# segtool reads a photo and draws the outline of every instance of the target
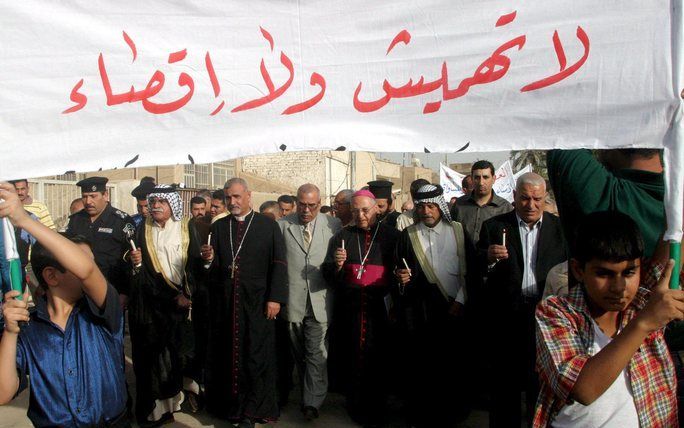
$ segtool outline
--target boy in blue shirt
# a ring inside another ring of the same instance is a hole
[[[31,262],[41,287],[45,290],[45,296],[37,300],[35,312],[29,314],[26,302],[27,292],[22,300],[18,300],[19,292],[13,291],[6,294],[3,310],[5,325],[0,345],[0,404],[7,404],[29,381],[31,397],[27,415],[36,426],[58,426],[62,427],[101,426],[130,427],[126,412],[127,395],[124,377],[123,344],[123,314],[119,305],[117,292],[105,279],[95,263],[91,249],[85,240],[77,238],[70,240],[29,217],[10,184],[0,182],[0,218],[8,217],[14,225],[28,231],[37,241],[32,250]],[[27,325],[19,328],[19,321],[28,321]]]

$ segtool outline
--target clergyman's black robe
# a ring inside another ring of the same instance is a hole
[[[393,282],[394,252],[399,232],[380,221],[368,230],[348,225],[332,238],[323,268],[326,279],[334,285],[336,302],[331,329],[330,353],[333,369],[340,371],[333,376],[344,383],[340,387],[346,392],[348,412],[355,421],[362,424],[381,423],[384,418],[387,390],[387,369],[389,325],[386,297]],[[344,239],[347,259],[341,271],[337,273],[334,258],[336,249],[341,247]],[[370,246],[363,274],[358,279],[358,269]],[[377,228],[379,229],[371,247],[371,242]]]
[[[172,287],[154,267],[150,254],[151,249],[145,233],[151,226],[152,219],[148,218],[136,231],[136,245],[141,249],[143,256],[142,266],[133,274],[130,287],[129,316],[133,360],[136,379],[136,418],[143,422],[154,408],[155,401],[175,397],[182,389],[184,375],[199,381],[199,368],[195,358],[195,347],[192,321],[188,317],[190,311],[178,307],[176,299],[181,292],[187,298],[192,299],[197,287],[196,276],[204,274],[200,252],[200,242],[192,221],[188,225],[186,237],[189,241],[184,283]]]
[[[210,328],[206,388],[209,411],[217,416],[231,420],[272,421],[279,417],[276,386],[275,320],[267,320],[265,313],[267,301],[272,301],[284,305],[287,300],[287,270],[284,241],[277,223],[268,217],[252,212],[242,221],[237,221],[234,216],[230,215],[215,222],[212,227],[212,244],[215,254],[208,276]],[[231,279],[232,258],[229,237],[229,227],[232,231],[233,251],[236,252],[244,236],[244,242],[236,258],[236,269]]]

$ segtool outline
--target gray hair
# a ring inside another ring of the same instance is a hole
[[[516,186],[516,192],[520,192],[523,186],[527,185],[535,187],[541,187],[546,192],[546,183],[544,179],[539,175],[533,172],[528,172],[523,174],[517,179]]]
[[[340,195],[343,195],[345,204],[346,203],[351,203],[351,200],[354,193],[354,191],[350,189],[344,189],[337,193],[338,194],[334,197],[336,198]]]
[[[275,209],[279,208],[279,206],[277,202],[272,200],[270,200],[261,204],[259,208],[259,212],[262,213],[267,210],[271,209]]]
[[[238,177],[233,177],[226,181],[223,188],[227,189],[236,184],[237,184],[241,185],[244,189],[245,191],[249,191],[247,182],[243,179]]]
[[[316,193],[320,199],[320,189],[315,185],[311,183],[305,183],[298,188],[297,192],[297,196],[310,193]]]

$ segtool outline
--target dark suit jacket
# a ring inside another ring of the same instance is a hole
[[[485,289],[486,299],[497,312],[507,312],[517,309],[521,303],[521,288],[524,271],[524,262],[522,245],[515,210],[489,219],[483,223],[479,241],[477,245],[480,267],[488,278]],[[547,274],[552,267],[568,259],[563,229],[559,218],[551,214],[544,212],[537,242],[537,256],[535,273],[539,297],[543,294]],[[502,236],[504,228],[507,232],[506,243],[508,254],[508,259],[499,261],[487,274],[487,249],[489,245],[502,243]]]

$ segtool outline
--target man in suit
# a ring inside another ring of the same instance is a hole
[[[327,364],[327,331],[332,305],[331,300],[332,294],[328,292],[328,283],[324,280],[321,270],[328,248],[329,241],[342,227],[339,219],[324,215],[319,215],[321,201],[319,188],[312,184],[304,184],[298,189],[296,202],[296,212],[283,217],[278,222],[284,237],[288,266],[289,296],[284,315],[288,323],[291,345],[302,383],[302,412],[309,421],[318,417],[318,410],[326,396],[328,387]]]
[[[487,271],[486,296],[485,300],[488,308],[488,342],[491,346],[489,355],[494,355],[492,407],[490,414],[490,427],[520,427],[520,390],[524,389],[526,394],[527,418],[530,425],[538,392],[538,380],[535,371],[535,336],[534,311],[543,294],[547,274],[552,267],[566,260],[568,256],[562,226],[558,218],[544,211],[546,195],[545,179],[534,173],[525,173],[518,179],[514,196],[515,210],[492,218],[483,223],[478,248],[481,267]]]

